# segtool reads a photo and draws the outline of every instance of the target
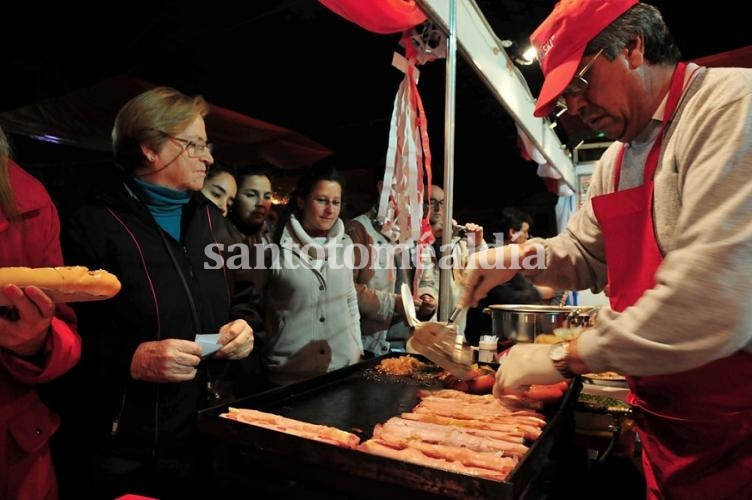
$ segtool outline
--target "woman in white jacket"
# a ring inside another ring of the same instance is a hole
[[[291,197],[274,237],[274,243],[267,251],[264,295],[265,311],[265,362],[270,382],[275,385],[286,385],[350,365],[359,361],[363,350],[359,321],[357,297],[352,275],[352,240],[344,233],[344,225],[340,217],[344,185],[342,176],[334,169],[324,167],[313,169],[302,178]]]

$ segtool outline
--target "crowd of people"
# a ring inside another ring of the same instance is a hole
[[[236,169],[215,161],[204,122],[209,106],[201,96],[189,96],[169,87],[158,87],[134,97],[119,110],[111,135],[117,175],[105,179],[77,202],[61,227],[55,207],[41,184],[12,161],[7,141],[0,135],[0,192],[3,212],[1,264],[40,267],[68,264],[108,270],[120,279],[123,289],[109,300],[56,305],[39,288],[8,285],[2,291],[8,304],[0,319],[4,381],[16,410],[6,415],[9,433],[34,411],[44,445],[26,458],[15,447],[0,479],[13,493],[27,491],[31,498],[55,498],[59,487],[63,497],[113,498],[128,491],[163,498],[184,497],[203,491],[200,470],[209,468],[207,444],[196,429],[197,413],[203,408],[255,392],[308,379],[405,346],[408,331],[399,286],[418,284],[414,305],[421,320],[435,319],[439,293],[438,258],[431,247],[405,249],[411,259],[402,259],[399,251],[381,252],[383,248],[401,249],[375,225],[375,208],[346,222],[342,213],[346,192],[343,175],[325,163],[306,170],[281,213],[272,211],[272,177],[270,168],[252,167]],[[440,239],[443,190],[432,185],[434,201],[426,202],[423,215],[431,220],[433,237]],[[221,349],[205,357],[196,335],[218,331]],[[453,273],[469,258],[463,235],[452,240]],[[220,248],[221,266],[209,265],[207,248]],[[467,223],[471,236],[482,243],[482,227]],[[361,258],[367,266],[340,265]],[[421,258],[434,266],[426,269],[414,263]],[[98,394],[96,406],[91,406],[91,394]],[[430,218],[430,206],[439,207]],[[16,250],[31,247],[36,253]]]
[[[752,198],[747,180],[752,161],[752,71],[739,69],[709,69],[682,62],[658,9],[634,0],[574,0],[559,3],[532,36],[545,78],[535,113],[546,117],[557,104],[615,140],[594,171],[589,198],[558,237],[528,239],[532,221],[526,213],[509,208],[502,213],[505,245],[488,248],[482,226],[469,222],[445,228],[443,188],[427,185],[423,211],[434,246],[397,245],[393,224],[386,232],[376,207],[349,220],[342,214],[347,192],[343,175],[326,163],[305,171],[280,214],[272,209],[273,175],[266,167],[234,169],[215,162],[204,119],[210,109],[205,99],[162,86],[146,91],[122,105],[112,129],[112,147],[118,175],[97,186],[62,222],[44,186],[12,160],[7,139],[0,130],[0,266],[82,265],[115,273],[123,287],[111,300],[58,305],[38,287],[7,284],[0,291],[0,437],[0,495],[4,498],[112,498],[131,492],[162,498],[190,498],[207,493],[201,472],[210,468],[207,444],[196,428],[198,410],[254,392],[301,381],[401,348],[406,314],[399,289],[404,282],[417,290],[412,301],[420,319],[435,319],[440,297],[448,296],[452,306],[558,301],[557,290],[609,289],[611,307],[573,341],[554,345],[518,344],[503,354],[493,394],[521,393],[532,384],[550,384],[586,372],[615,370],[628,376],[631,403],[643,446],[643,464],[650,498],[747,498],[752,496],[752,412],[748,396],[752,370],[752,273],[750,265]],[[546,266],[520,270],[512,260],[543,248]],[[196,335],[218,332],[220,350],[206,357]],[[451,270],[448,293],[440,294],[439,264],[444,258]],[[220,262],[209,259],[208,248],[219,249]],[[377,193],[390,188],[377,181]],[[712,323],[712,332],[696,328]]]

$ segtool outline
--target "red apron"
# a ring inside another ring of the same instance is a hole
[[[730,356],[688,371],[676,374],[627,378],[630,389],[628,401],[633,407],[639,435],[643,446],[643,464],[650,499],[752,499],[752,355],[740,351]],[[611,289],[610,299],[613,310],[620,312],[632,305],[648,290],[655,286],[655,274],[663,259],[654,231],[653,210],[653,179],[657,166],[664,133],[682,94],[686,64],[680,63],[674,74],[661,130],[646,160],[642,186],[618,191],[621,168],[625,149],[619,153],[614,176],[614,193],[593,197],[592,202],[595,215],[602,229],[608,266],[608,278]],[[699,323],[697,335],[707,335],[712,326]]]

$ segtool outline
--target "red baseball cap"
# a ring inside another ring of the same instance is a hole
[[[536,117],[547,116],[552,110],[554,102],[563,92],[574,76],[582,58],[587,44],[605,28],[639,1],[637,0],[561,0],[555,6],[553,11],[531,36],[530,40],[537,51],[539,62],[545,78],[534,111]]]

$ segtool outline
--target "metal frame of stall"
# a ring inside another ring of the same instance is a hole
[[[444,228],[452,226],[454,175],[454,153],[456,54],[458,48],[508,114],[513,117],[520,129],[525,132],[550,165],[561,175],[563,182],[576,191],[576,179],[573,162],[553,129],[554,125],[548,118],[535,118],[533,112],[536,99],[531,93],[526,81],[504,48],[501,40],[493,31],[474,0],[417,0],[422,9],[435,24],[443,29],[447,36],[445,111],[444,168],[445,212]],[[447,320],[452,308],[449,270],[442,269],[440,279],[439,320]],[[450,231],[443,231],[442,247],[446,253],[452,236]]]

